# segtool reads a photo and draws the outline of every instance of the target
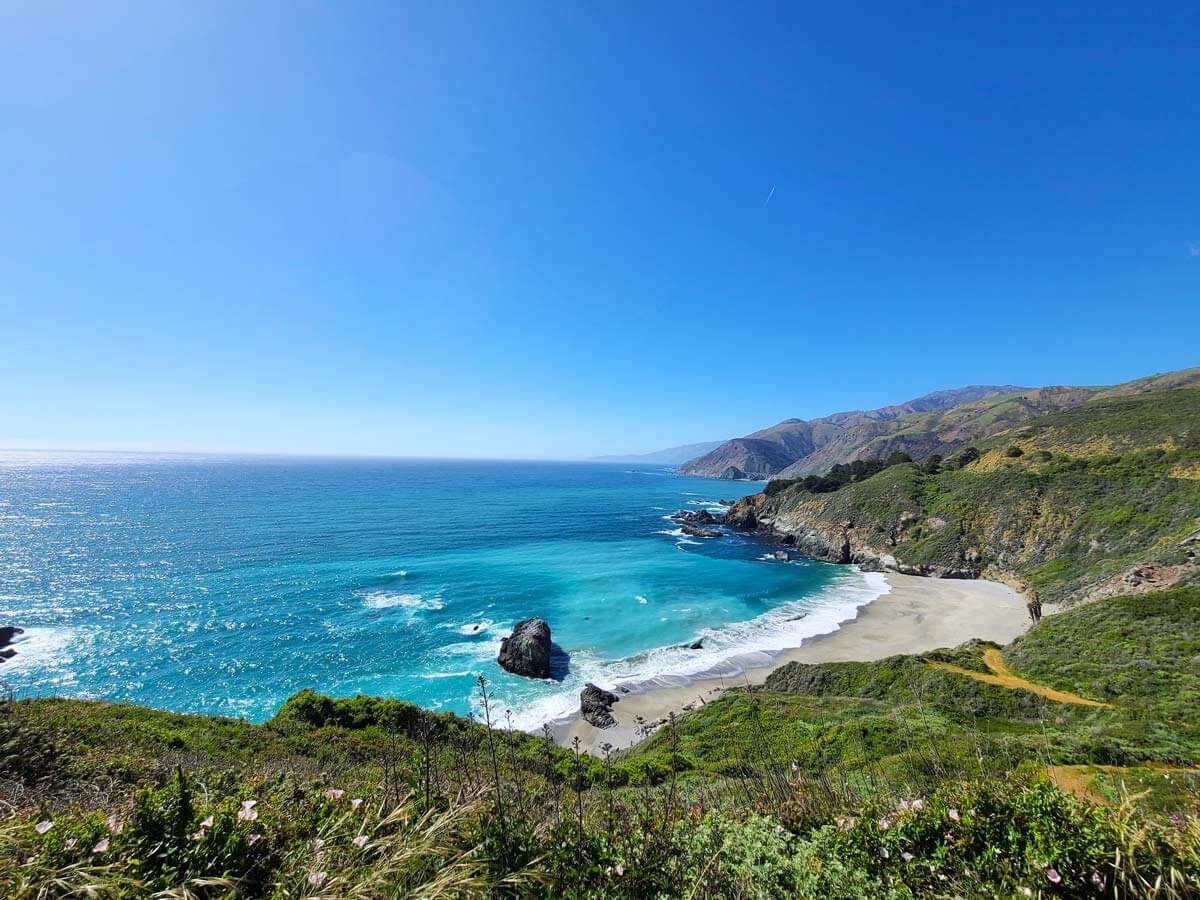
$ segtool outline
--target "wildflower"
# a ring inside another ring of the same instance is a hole
[[[890,853],[886,847],[881,847],[880,854],[882,858],[886,859],[890,858]]]
[[[1060,874],[1052,867],[1047,867],[1045,870],[1045,875],[1050,882],[1057,885],[1061,883],[1062,879]]]
[[[246,821],[255,821],[258,817],[258,812],[254,808],[257,804],[258,800],[243,800],[238,815],[238,819]]]
[[[905,862],[911,862],[915,858],[913,854],[909,852],[905,851],[901,855]]]
[[[616,867],[616,874],[619,876],[623,876],[624,870],[623,864],[618,864]]]
[[[1032,896],[1032,892],[1031,888],[1027,887],[1022,887],[1020,890],[1023,896]]]
[[[326,798],[332,801],[340,800],[345,795],[345,791],[341,789],[335,789],[331,788],[325,792]]]
[[[776,824],[775,829],[774,829],[776,833],[780,833],[780,834],[784,832],[784,829],[782,825],[778,824]]]
[[[47,833],[53,826],[53,822],[49,820],[44,820],[36,824],[35,830],[39,835]]]
[[[1184,823],[1184,820],[1182,815],[1178,813],[1174,813],[1168,818],[1171,824],[1176,827],[1182,827]]]
[[[96,843],[92,850],[92,854],[97,854],[107,852],[109,848],[109,838],[103,838]]]
[[[838,817],[834,820],[840,831],[847,832],[851,831],[855,823],[855,819],[852,817]]]
[[[325,841],[321,838],[317,838],[312,841],[311,846],[314,852],[318,853],[322,850],[325,845]]]
[[[258,833],[253,833],[248,836],[247,841],[248,845],[252,846],[262,839],[262,835]]]
[[[363,802],[363,798],[355,798],[351,800],[351,806],[353,810],[357,810],[361,806]]]
[[[901,811],[908,811],[910,808],[910,804],[908,800],[900,800],[897,808]]]
[[[354,838],[352,842],[356,847],[360,849],[364,847],[368,840],[368,836],[364,834],[361,834]]]
[[[924,803],[922,799],[919,798],[911,802],[911,809],[914,811],[920,811],[924,809]]]
[[[107,817],[105,821],[106,826],[110,833],[117,835],[121,834],[124,828],[123,822],[118,818],[116,814],[112,814]]]
[[[1093,872],[1090,879],[1092,884],[1098,889],[1103,889],[1104,881],[1099,873]]]
[[[956,822],[960,821],[960,816],[958,810],[955,808],[951,808],[948,813],[950,819]]]
[[[77,842],[77,838],[68,838],[64,843],[65,849],[72,849],[76,846]]]
[[[204,820],[200,823],[200,829],[205,829],[213,827],[214,821],[214,817],[211,815]]]
[[[327,877],[327,872],[323,871],[317,871],[309,874],[308,878],[308,882],[315,887],[318,887],[323,884]]]
[[[894,824],[894,819],[890,816],[886,816],[879,819],[878,822],[879,829],[886,831]]]

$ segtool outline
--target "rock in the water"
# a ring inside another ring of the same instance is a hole
[[[502,639],[497,662],[506,670],[519,675],[536,678],[550,678],[551,630],[547,623],[539,618],[530,618],[517,623],[510,637]]]
[[[692,643],[693,644],[688,645],[688,649],[695,650],[699,650],[703,649],[703,639],[701,638]]]
[[[23,633],[23,629],[15,626],[0,626],[0,661],[11,658],[16,655],[16,651],[9,647],[15,637]]]
[[[789,561],[790,557],[789,553],[784,550],[777,550],[772,554],[775,560],[784,562]]]
[[[722,532],[712,529],[708,529],[696,527],[688,524],[683,524],[680,529],[684,534],[695,537],[714,538],[721,538]]]
[[[581,713],[584,720],[598,728],[609,728],[617,723],[611,712],[612,705],[621,699],[615,694],[602,689],[589,682],[581,692]]]

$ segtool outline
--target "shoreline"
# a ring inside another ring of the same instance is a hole
[[[735,678],[699,677],[685,686],[652,688],[641,694],[622,694],[611,710],[617,724],[602,730],[585,722],[579,714],[549,724],[558,744],[568,746],[578,737],[580,750],[597,756],[603,743],[622,750],[640,741],[638,718],[647,723],[658,722],[672,712],[678,714],[703,705],[733,687],[762,684],[771,672],[791,662],[810,663],[875,660],[898,654],[917,654],[943,647],[952,647],[974,638],[1005,644],[1024,632],[1029,624],[1024,598],[1007,584],[982,580],[940,579],[887,572],[884,576],[889,590],[859,608],[832,631],[804,639],[798,647],[782,651],[766,665],[750,667]]]

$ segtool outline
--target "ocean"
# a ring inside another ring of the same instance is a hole
[[[812,561],[779,562],[754,536],[726,532],[722,538],[690,538],[665,517],[679,509],[719,509],[719,501],[757,490],[757,485],[676,476],[669,468],[582,463],[44,454],[0,452],[0,623],[24,627],[15,658],[0,664],[0,684],[19,695],[60,695],[120,701],[173,710],[265,720],[293,693],[306,687],[338,696],[369,694],[408,699],[431,709],[477,714],[477,676],[486,676],[502,718],[509,709],[514,727],[530,729],[576,709],[585,682],[640,690],[714,674],[730,677],[813,634],[827,632],[887,588],[879,577]],[[562,681],[530,680],[505,673],[495,662],[500,641],[516,621],[531,616],[544,617],[571,663]]]

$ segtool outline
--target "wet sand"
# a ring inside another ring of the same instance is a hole
[[[623,695],[612,711],[617,724],[609,729],[597,729],[577,716],[556,724],[553,734],[560,743],[568,746],[578,736],[581,750],[596,754],[604,742],[621,749],[640,740],[638,716],[645,722],[656,722],[672,712],[680,713],[710,701],[731,687],[762,683],[772,670],[791,662],[869,661],[893,655],[920,653],[943,647],[953,647],[975,637],[1005,644],[1024,632],[1029,624],[1024,598],[1005,584],[980,580],[948,580],[887,573],[889,591],[858,610],[856,617],[843,623],[836,631],[804,640],[799,647],[778,654],[769,665],[749,669],[735,679],[698,679],[686,686],[653,689],[645,693]]]

